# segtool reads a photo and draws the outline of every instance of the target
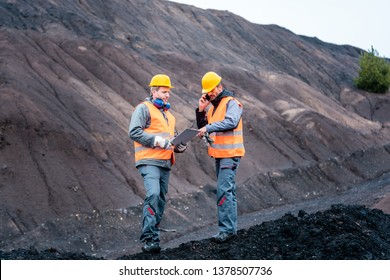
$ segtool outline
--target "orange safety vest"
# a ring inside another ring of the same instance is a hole
[[[216,132],[210,133],[210,138],[214,140],[208,147],[208,153],[211,157],[218,158],[243,157],[245,153],[243,134],[242,118],[241,118],[238,125],[235,129],[227,131],[221,132]],[[243,105],[233,97],[229,96],[223,98],[214,113],[214,105],[210,108],[207,115],[208,123],[210,124],[216,122],[221,121],[225,119],[226,111],[226,107],[228,102],[233,99],[237,102],[240,107]]]
[[[165,111],[166,116],[168,120],[168,123],[158,108],[157,108],[151,103],[146,101],[142,103],[148,107],[150,113],[151,119],[151,123],[149,127],[144,129],[144,131],[150,134],[163,137],[165,139],[171,140],[174,136],[175,118],[169,111]],[[171,160],[173,166],[175,159],[173,149],[163,149],[159,147],[151,148],[153,147],[146,147],[135,141],[134,140],[135,158],[135,162],[145,159],[154,159]]]

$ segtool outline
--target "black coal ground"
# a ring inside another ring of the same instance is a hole
[[[239,230],[236,238],[228,243],[222,244],[213,243],[210,239],[206,239],[184,243],[177,247],[164,250],[160,254],[144,253],[139,253],[131,255],[125,255],[116,259],[127,260],[194,260],[198,259],[207,260],[257,260],[261,259],[270,260],[390,260],[390,216],[379,209],[372,209],[359,205],[352,205],[334,204],[327,210],[309,214],[302,210],[296,215],[288,213],[276,220],[264,222],[246,229]],[[59,259],[66,260],[86,260],[100,259],[82,253],[68,252],[62,252],[53,248],[41,251],[31,248],[29,249],[19,249],[8,252],[0,251],[0,259],[20,260],[24,259],[47,260]]]

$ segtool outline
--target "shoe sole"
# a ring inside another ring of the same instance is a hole
[[[211,238],[211,242],[212,241],[219,244],[225,243],[234,239],[238,236],[237,235],[233,235],[223,240],[216,238]]]
[[[159,253],[161,251],[161,247],[154,247],[147,249],[143,247],[142,246],[142,251],[146,253]]]

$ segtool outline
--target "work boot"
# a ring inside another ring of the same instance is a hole
[[[142,249],[144,252],[159,253],[161,250],[161,246],[160,248],[159,242],[155,241],[153,241],[149,240],[145,242],[145,244],[142,248]]]
[[[224,243],[230,240],[235,238],[237,235],[236,233],[220,232],[219,233],[213,236],[212,236],[211,240],[214,242],[219,243]]]

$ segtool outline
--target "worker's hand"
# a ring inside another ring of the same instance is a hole
[[[197,130],[199,131],[197,135],[200,139],[201,138],[205,135],[206,131],[207,133],[206,126],[201,127],[203,128],[201,128]]]
[[[155,136],[154,142],[154,146],[157,147],[157,146],[162,148],[165,149],[170,149],[171,145],[171,142],[169,140],[165,139],[160,136]]]
[[[187,148],[187,145],[185,144],[179,143],[181,144],[176,145],[175,148],[175,152],[179,153],[183,153]]]
[[[211,102],[207,99],[207,95],[205,94],[203,94],[201,98],[199,100],[199,112],[201,112],[205,110],[206,108],[210,103]]]

